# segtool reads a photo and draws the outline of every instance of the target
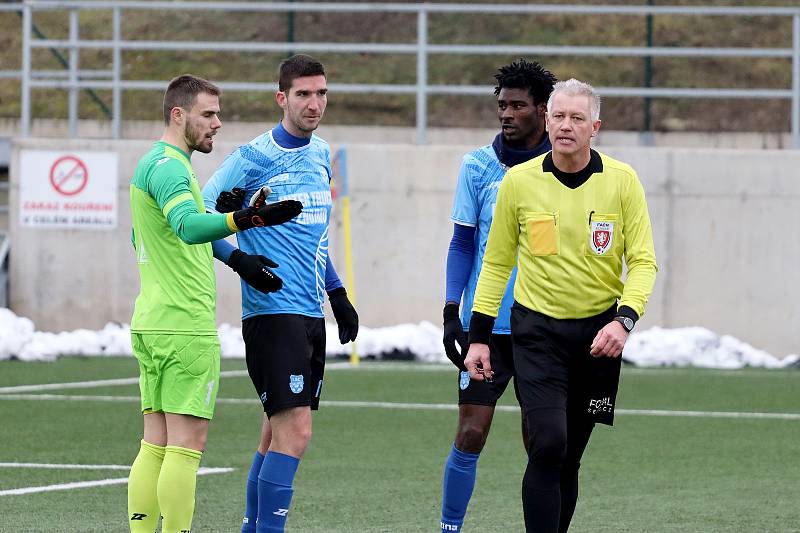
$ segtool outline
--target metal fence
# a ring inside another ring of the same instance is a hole
[[[428,83],[428,59],[431,54],[489,55],[508,54],[523,55],[615,57],[778,58],[791,59],[791,87],[776,89],[754,87],[745,89],[725,88],[597,87],[602,96],[655,98],[791,99],[791,131],[793,148],[800,148],[800,7],[715,7],[572,5],[389,3],[258,2],[75,1],[28,0],[20,3],[0,4],[0,11],[16,11],[22,13],[22,71],[0,71],[0,77],[21,79],[21,135],[29,136],[31,121],[31,90],[37,88],[55,88],[69,91],[69,134],[77,136],[79,91],[86,89],[110,89],[112,93],[111,117],[113,137],[119,138],[121,133],[122,91],[165,89],[165,80],[138,81],[122,79],[122,50],[209,50],[251,52],[315,52],[409,54],[416,56],[416,84],[329,84],[331,91],[347,93],[412,94],[416,96],[416,141],[423,144],[426,139],[427,100],[430,95],[485,95],[487,87],[472,85],[437,85]],[[683,47],[557,46],[429,44],[428,16],[435,13],[547,15],[661,15],[738,17],[747,16],[787,17],[792,19],[793,36],[791,48],[734,47]],[[147,9],[168,11],[368,13],[416,13],[416,42],[396,43],[178,41],[122,39],[122,11]],[[69,20],[69,37],[66,41],[34,37],[32,22],[35,11],[67,11]],[[112,10],[112,40],[87,40],[79,37],[78,22],[81,10]],[[64,72],[32,70],[31,51],[38,48],[69,50]],[[81,70],[79,66],[80,51],[89,49],[112,51],[111,70]],[[218,83],[224,91],[275,91],[277,84],[229,81]]]

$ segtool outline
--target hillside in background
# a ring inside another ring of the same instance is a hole
[[[195,41],[298,42],[328,42],[414,43],[416,39],[416,14],[274,13],[170,12],[126,10],[121,27],[125,39]],[[429,21],[430,43],[441,44],[647,46],[646,16],[431,14]],[[790,102],[786,100],[733,99],[729,100],[657,99],[651,100],[649,129],[660,131],[788,131],[790,127]],[[124,80],[165,80],[187,71],[217,81],[275,82],[277,64],[285,54],[207,51],[199,52],[123,51]],[[653,17],[652,46],[762,47],[785,48],[792,45],[792,20],[786,17],[657,16]],[[434,55],[429,57],[429,81],[433,84],[486,84],[486,96],[429,96],[429,126],[485,127],[496,121],[492,101],[493,75],[497,67],[517,58],[512,55]],[[657,58],[652,59],[652,87],[764,88],[783,89],[791,86],[791,59],[706,58]],[[326,65],[330,83],[415,83],[416,65],[414,54],[354,54],[314,53]],[[331,93],[326,119],[327,124],[414,125],[414,96]],[[600,87],[636,87],[645,85],[645,62],[644,58],[556,56],[535,58],[563,79],[574,76]],[[223,97],[223,119],[242,121],[276,120],[278,115],[272,94],[229,92]],[[606,98],[602,114],[605,129],[624,130],[647,129],[644,98]],[[0,12],[0,70],[20,69],[21,20],[16,13]],[[159,91],[128,91],[123,94],[124,119],[159,120]],[[40,89],[33,92],[34,117],[66,118],[67,92]],[[79,23],[82,38],[111,39],[111,12],[83,11]],[[68,39],[67,11],[36,13],[33,24],[49,39]],[[0,79],[0,117],[18,117],[20,112],[19,80]],[[111,69],[111,51],[82,50],[81,68]],[[50,50],[33,50],[34,69],[64,69]],[[81,118],[105,118],[101,106],[87,93],[81,94]],[[702,2],[685,0],[653,1],[657,5],[776,5],[772,2]],[[95,95],[110,108],[111,92],[99,90]],[[603,4],[636,4],[645,2],[607,1]],[[527,3],[570,3],[552,0]],[[800,6],[796,0],[781,5]]]

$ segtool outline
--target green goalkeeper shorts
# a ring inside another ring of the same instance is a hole
[[[212,418],[219,384],[220,368],[220,345],[216,335],[205,336],[160,334],[132,333],[132,342],[133,352],[138,361],[140,370],[141,411],[159,411],[167,413],[186,414],[208,419]]]

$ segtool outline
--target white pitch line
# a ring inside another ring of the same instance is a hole
[[[324,400],[319,402],[321,406],[336,407],[376,408],[390,409],[427,410],[458,410],[458,405],[453,403],[413,403],[391,402],[350,401],[326,401]],[[495,410],[504,411],[509,411],[514,410],[519,411],[519,407],[513,406],[497,406]]]
[[[55,383],[24,385],[20,386],[0,387],[0,394],[27,392],[33,392],[49,390],[61,390],[72,389],[95,388],[109,386],[133,385],[139,383],[139,378],[120,378],[116,379],[98,380],[75,382]],[[220,373],[220,377],[243,377],[248,375],[246,371],[240,371],[224,371]]]
[[[0,394],[0,400],[33,400],[46,401],[50,400],[55,401],[86,401],[109,402],[139,402],[142,400],[137,396],[121,396],[99,395],[76,395],[54,394]]]
[[[50,390],[58,390],[101,387],[106,386],[129,385],[138,384],[139,378],[121,378],[117,379],[100,380],[77,382],[53,383],[3,387],[0,388],[0,394],[8,393],[31,392]]]
[[[127,483],[128,479],[126,476],[125,478],[118,478],[106,479],[94,481],[76,482],[42,486],[27,487],[0,491],[0,496],[6,496],[21,495],[45,492],[69,490],[93,487],[115,485]]]
[[[139,377],[59,383],[36,384],[16,386],[0,387],[0,395],[15,393],[55,390],[81,389],[139,384]],[[453,368],[446,364],[402,363],[386,362],[371,362],[363,364],[354,364],[347,362],[333,362],[326,364],[326,370],[339,370],[380,371],[393,370],[442,371],[454,372]],[[689,368],[655,368],[639,367],[629,368],[623,368],[623,373],[640,374],[657,374],[684,373],[697,369]],[[702,369],[707,372],[732,377],[759,377],[764,375],[758,371]],[[220,377],[227,377],[236,378],[249,376],[246,370],[221,371]],[[779,373],[772,376],[800,378],[800,371],[796,374],[788,373]]]
[[[100,395],[76,395],[54,394],[0,394],[0,401],[4,400],[45,401],[85,401],[139,403],[141,400],[139,396],[122,396]],[[260,403],[256,397],[246,399],[242,398],[217,398],[216,404],[254,404],[258,405]]]
[[[651,416],[684,417],[719,418],[758,419],[799,420],[800,420],[800,413],[752,412],[728,412],[706,411],[666,410],[638,409],[616,409],[615,413],[622,415]]]
[[[0,468],[18,468],[51,469],[80,470],[130,470],[131,466],[129,465],[112,465],[90,464],[61,464],[39,463],[20,463],[0,462]]]
[[[92,487],[125,484],[128,482],[128,477],[89,481],[75,482],[42,486],[38,486],[4,490],[0,491],[0,496],[22,495],[45,492],[69,490]],[[232,472],[234,468],[199,468],[197,475],[201,475],[216,474]]]
[[[134,385],[139,383],[139,377],[123,378],[74,382],[54,383],[0,387],[0,395],[4,394],[28,392],[36,392],[50,390],[61,390],[95,388],[110,386]],[[413,364],[395,363],[388,363],[384,364],[378,363],[370,363],[366,365],[357,365],[347,362],[335,362],[326,364],[326,370],[350,370],[355,369],[366,370],[383,370],[401,368],[415,369]],[[248,377],[248,372],[243,370],[220,371],[220,377],[238,378],[243,377]],[[430,365],[418,364],[416,369],[420,370],[453,370],[447,365]]]
[[[639,409],[616,409],[614,414],[623,415],[681,417],[725,418],[800,420],[800,413],[774,413],[752,412],[725,412],[703,411],[667,410]],[[344,401],[320,401],[321,406],[342,407],[375,408],[421,410],[457,410],[458,406],[454,404],[437,404],[386,402]],[[519,406],[502,406],[496,406],[495,410],[501,412],[519,412]]]
[[[665,375],[682,375],[702,373],[702,375],[712,375],[715,377],[738,378],[754,378],[767,377],[771,379],[783,379],[787,378],[792,379],[800,379],[800,372],[795,368],[788,367],[776,368],[769,368],[749,367],[734,369],[726,369],[684,366],[676,367],[655,366],[651,367],[643,367],[623,366],[622,371],[623,378],[626,374],[633,375],[647,375],[651,374],[656,376]]]
[[[756,419],[800,420],[800,413],[731,412],[643,409],[616,409],[615,413],[619,415],[709,418]],[[420,410],[445,410],[454,411],[458,410],[458,405],[451,403],[418,403],[363,401],[328,401],[322,400],[319,405],[326,407],[361,408]],[[131,402],[139,402],[141,398],[132,396],[61,395],[53,394],[7,394],[0,396],[0,400],[67,401]],[[258,403],[256,398],[217,398],[217,404],[244,405],[253,405]],[[496,412],[519,412],[519,406],[496,406]]]

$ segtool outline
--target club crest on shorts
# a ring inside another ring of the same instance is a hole
[[[463,370],[460,374],[459,384],[460,390],[464,390],[467,389],[470,383],[470,377],[469,372],[464,372]]]
[[[290,375],[289,386],[290,390],[295,394],[302,392],[304,385],[304,379],[303,375]]]
[[[267,395],[266,391],[260,395],[260,399],[263,405],[264,404],[265,404],[267,400]]]
[[[596,255],[604,255],[611,247],[613,236],[614,222],[606,221],[591,221],[590,246]]]

